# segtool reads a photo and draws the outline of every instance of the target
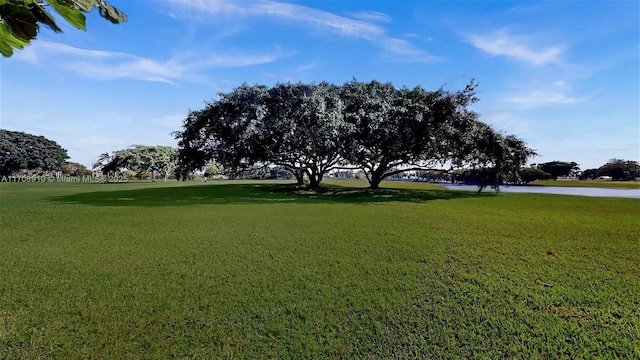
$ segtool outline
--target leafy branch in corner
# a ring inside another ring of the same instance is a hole
[[[46,8],[51,7],[70,24],[78,29],[86,30],[86,19],[84,13],[90,13],[94,8],[98,8],[100,16],[115,24],[127,21],[127,15],[103,0],[0,0],[0,53],[6,57],[10,57],[16,49],[21,49],[37,37],[42,23],[55,32],[63,32],[52,15]]]

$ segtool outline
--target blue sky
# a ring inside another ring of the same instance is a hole
[[[67,149],[72,160],[91,166],[100,153],[114,151],[135,144],[177,146],[170,133],[179,129],[189,110],[202,108],[205,102],[243,83],[272,85],[278,82],[330,82],[341,84],[352,79],[388,81],[397,86],[460,89],[474,77],[479,83],[480,102],[473,106],[484,121],[500,131],[519,136],[541,154],[530,162],[575,161],[584,169],[598,167],[612,157],[640,161],[640,25],[640,1],[294,1],[136,0],[109,0],[130,17],[128,22],[114,26],[94,13],[88,15],[86,33],[62,23],[63,33],[54,33],[44,27],[31,46],[0,62],[1,128],[46,136]]]

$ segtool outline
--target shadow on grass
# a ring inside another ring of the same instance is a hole
[[[223,184],[211,185],[137,189],[131,190],[117,190],[101,191],[51,197],[51,201],[73,204],[83,204],[99,206],[179,206],[203,204],[252,204],[295,203],[357,203],[364,204],[388,202],[424,202],[433,200],[454,199],[483,196],[493,196],[489,194],[477,194],[473,192],[438,189],[421,190],[417,189],[399,189],[383,188],[376,190],[349,187],[331,186],[314,189],[298,188],[292,185],[275,184]]]

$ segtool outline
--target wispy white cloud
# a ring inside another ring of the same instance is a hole
[[[117,52],[113,52],[100,50],[96,50],[82,49],[74,47],[64,44],[55,42],[41,41],[37,41],[35,46],[31,47],[35,49],[60,53],[64,53],[83,57],[92,58],[125,58],[130,57],[133,55]]]
[[[542,89],[538,88],[519,95],[514,95],[507,97],[507,102],[526,106],[530,107],[550,105],[577,104],[585,101],[590,97],[578,97],[570,95],[571,89],[571,84],[563,80],[558,80]]]
[[[30,46],[26,47],[21,51],[16,53],[16,59],[35,64],[39,62],[43,54],[65,54],[90,59],[127,58],[131,58],[132,55],[117,52],[113,52],[98,50],[90,50],[77,48],[61,43],[39,40],[32,43]]]
[[[312,62],[298,66],[295,70],[297,72],[304,72],[315,68],[319,66],[319,65],[316,61]]]
[[[392,22],[392,18],[386,14],[380,12],[372,11],[362,11],[364,12],[352,13],[350,14],[355,18],[363,21],[374,22],[384,23],[388,23]]]
[[[384,28],[373,22],[387,22],[392,19],[384,14],[370,11],[353,14],[354,18],[349,18],[331,13],[300,5],[266,0],[260,0],[240,3],[224,0],[171,0],[172,3],[185,9],[214,14],[254,17],[271,17],[316,28],[343,36],[352,38],[365,40],[382,47],[388,53],[394,56],[396,60],[401,56],[403,61],[415,61],[420,62],[438,60],[439,58],[417,48],[410,42],[389,36]]]
[[[403,36],[405,38],[412,39],[416,39],[420,40],[424,42],[430,42],[433,40],[431,36],[427,36],[421,35],[414,33],[404,33]]]
[[[442,57],[432,55],[423,51],[417,49],[409,42],[403,39],[387,38],[380,41],[389,52],[386,57],[393,57],[395,61],[406,62],[430,62],[442,60]]]
[[[466,36],[469,43],[479,49],[491,55],[511,57],[537,66],[557,63],[561,62],[561,57],[565,51],[564,45],[558,45],[542,47],[535,47],[531,38],[527,36],[510,34],[505,28],[493,32],[482,34],[472,34]]]
[[[295,4],[270,1],[256,1],[239,3],[225,0],[213,0],[209,1],[199,0],[171,0],[171,2],[187,9],[196,10],[212,14],[216,14],[246,16],[260,16],[275,17],[292,21],[305,23],[312,26],[319,26],[325,29],[328,29],[345,36],[363,38],[368,40],[372,40],[379,36],[384,35],[384,30],[379,26],[362,21],[350,19],[326,12]]]
[[[526,94],[513,96],[508,98],[508,102],[530,106],[534,106],[558,104],[574,104],[582,102],[588,98],[584,97],[575,97],[559,92],[552,92],[541,90],[535,90]]]
[[[16,58],[36,64],[45,56],[49,62],[59,59],[63,62],[63,66],[86,77],[95,79],[106,80],[126,78],[158,82],[173,83],[181,81],[202,82],[206,79],[200,72],[208,69],[251,66],[268,63],[292,55],[277,49],[269,54],[248,54],[238,53],[216,54],[204,54],[186,53],[175,55],[164,61],[124,53],[99,50],[91,50],[78,48],[54,42],[37,41],[21,55],[17,54]]]

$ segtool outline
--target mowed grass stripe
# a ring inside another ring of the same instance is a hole
[[[0,358],[156,357],[257,358],[413,357],[573,357],[640,356],[639,273],[640,201],[526,194],[480,195],[448,191],[420,184],[386,183],[401,188],[371,192],[354,188],[360,182],[333,182],[321,193],[295,192],[283,183],[226,182],[207,184],[156,183],[102,184],[1,184],[0,189],[1,222],[0,283]]]

